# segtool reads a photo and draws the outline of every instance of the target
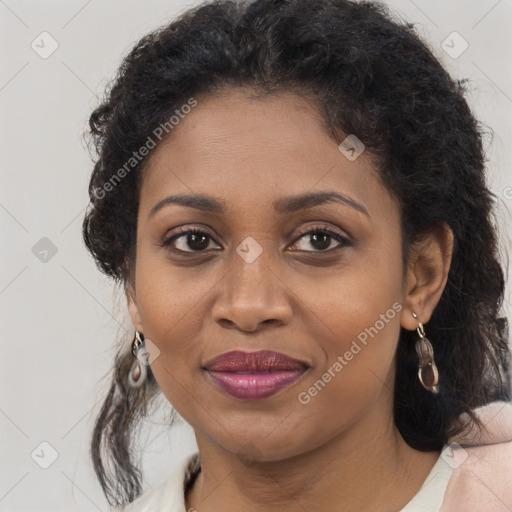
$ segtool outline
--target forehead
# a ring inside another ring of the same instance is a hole
[[[345,194],[362,203],[375,203],[372,209],[385,211],[394,201],[382,184],[373,159],[364,152],[353,161],[349,160],[327,132],[322,118],[312,102],[291,93],[281,93],[264,97],[255,97],[242,90],[231,90],[220,95],[196,97],[197,105],[179,121],[171,133],[149,156],[144,172],[141,194],[140,208],[147,211],[158,201],[171,194],[203,194],[222,198],[229,208],[241,208],[268,207],[282,197],[318,191],[333,190]]]

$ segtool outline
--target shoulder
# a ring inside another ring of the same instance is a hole
[[[151,489],[138,496],[135,500],[130,503],[123,508],[116,509],[114,512],[153,512],[156,510],[171,510],[174,512],[185,512],[184,486],[191,467],[197,462],[198,454],[195,453],[181,460],[178,466],[172,474]]]
[[[461,446],[456,443],[452,443],[451,448],[452,455],[451,460],[447,461],[453,468],[453,472],[447,487],[441,512],[449,512],[461,510],[478,510],[482,512],[509,512],[512,508],[512,440],[500,443],[476,446]]]
[[[512,508],[512,403],[508,402],[498,401],[477,408],[473,411],[481,419],[484,429],[477,429],[474,424],[463,434],[452,438],[446,462],[452,466],[453,472],[447,487],[441,512],[448,512],[462,510],[477,510],[481,512],[510,512]]]

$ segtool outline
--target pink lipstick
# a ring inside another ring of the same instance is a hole
[[[237,398],[247,400],[255,400],[268,397],[297,381],[309,367],[306,363],[277,352],[265,350],[256,352],[247,352],[235,350],[223,354],[207,362],[204,366],[214,383],[227,393]]]

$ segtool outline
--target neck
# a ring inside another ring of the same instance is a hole
[[[412,449],[403,439],[391,420],[386,426],[369,416],[318,448],[284,460],[247,463],[235,454],[222,449],[196,433],[202,470],[186,498],[187,510],[191,508],[201,512],[215,512],[224,511],[228,502],[231,510],[258,511],[293,511],[339,510],[342,503],[344,512],[364,510],[368,512],[399,511],[417,493],[439,456],[439,452],[423,452]]]

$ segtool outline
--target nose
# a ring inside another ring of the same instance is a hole
[[[256,260],[249,263],[237,254],[233,255],[234,262],[230,270],[222,280],[221,291],[214,304],[212,310],[213,319],[223,327],[249,332],[254,332],[271,325],[276,327],[288,324],[292,315],[292,307],[289,300],[290,292],[271,265],[269,259],[264,256],[265,250]]]

